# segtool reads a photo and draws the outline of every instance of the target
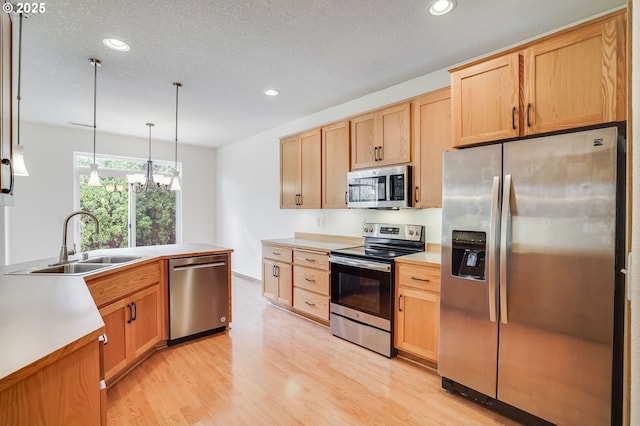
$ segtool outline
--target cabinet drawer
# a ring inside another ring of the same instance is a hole
[[[284,247],[271,245],[263,245],[262,250],[262,254],[263,258],[268,258],[285,262],[292,263],[292,250]]]
[[[305,313],[323,320],[325,321],[329,321],[329,297],[319,295],[300,288],[294,288],[294,308]]]
[[[409,286],[440,293],[440,268],[434,266],[397,263],[397,272],[398,282],[400,286]]]
[[[329,255],[322,253],[317,253],[299,250],[294,250],[294,264],[299,265],[308,266],[325,270],[329,270]]]
[[[115,270],[113,274],[92,280],[88,280],[87,284],[97,306],[99,308],[113,301],[131,294],[150,285],[160,282],[160,262],[153,262],[138,267],[129,269],[125,271],[119,271]]]
[[[298,266],[297,264],[294,264],[294,287],[303,288],[329,297],[329,271],[322,271],[310,268]]]

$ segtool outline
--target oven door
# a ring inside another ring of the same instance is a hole
[[[383,262],[340,256],[331,254],[330,258],[331,266],[331,312],[387,331],[391,331],[393,296],[393,283],[392,262]]]

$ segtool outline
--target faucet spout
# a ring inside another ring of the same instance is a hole
[[[97,217],[93,214],[87,211],[77,211],[68,215],[65,219],[63,227],[62,247],[61,248],[59,258],[59,263],[68,263],[68,258],[69,254],[74,254],[76,251],[69,251],[67,247],[67,234],[68,224],[72,217],[79,215],[86,215],[92,218],[95,222],[96,233],[99,233],[99,223]]]

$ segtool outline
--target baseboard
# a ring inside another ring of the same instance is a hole
[[[232,275],[233,275],[246,280],[258,283],[262,283],[262,280],[251,277],[234,271],[232,271]]]

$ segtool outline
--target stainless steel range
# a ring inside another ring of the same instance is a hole
[[[425,251],[425,230],[423,225],[402,225],[371,223],[363,226],[365,245],[332,251],[330,257],[331,279],[330,327],[332,334],[389,357],[395,356],[397,352],[393,345],[394,261],[394,257]]]

